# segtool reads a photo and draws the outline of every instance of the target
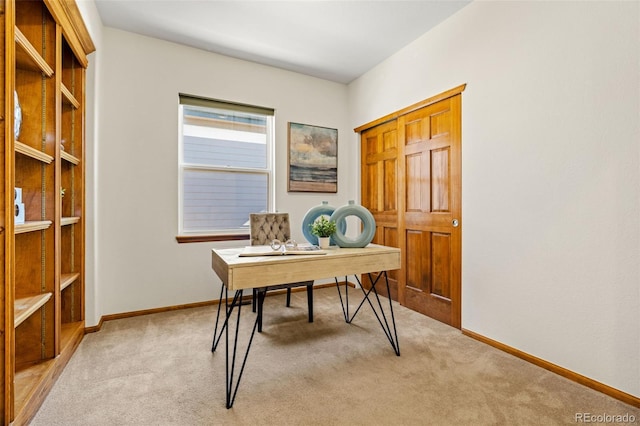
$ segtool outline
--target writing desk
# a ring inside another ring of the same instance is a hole
[[[333,248],[325,250],[326,254],[308,255],[289,255],[241,257],[242,248],[212,249],[212,267],[222,283],[211,352],[215,351],[223,332],[225,333],[226,371],[226,408],[232,408],[258,322],[258,315],[255,321],[243,360],[236,379],[236,359],[241,313],[243,290],[251,289],[286,283],[334,277],[339,294],[346,323],[351,323],[365,302],[370,306],[396,354],[400,355],[394,315],[390,298],[388,308],[390,316],[388,318],[375,286],[383,276],[389,294],[387,271],[400,269],[400,249],[380,245],[370,244],[364,248]],[[363,297],[354,314],[349,315],[348,284],[345,288],[345,301],[336,277],[354,275],[362,291]],[[227,325],[234,311],[237,311],[235,332],[231,359],[229,349],[229,329]],[[368,273],[373,287],[367,291],[363,288],[358,275]],[[226,314],[219,334],[218,328],[223,297]],[[235,291],[233,299],[229,301],[228,290]],[[368,296],[373,293],[377,303],[372,303]],[[375,278],[370,274],[380,272]]]

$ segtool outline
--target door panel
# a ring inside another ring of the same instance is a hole
[[[365,206],[373,213],[377,211],[378,203],[378,197],[381,192],[379,187],[378,189],[378,182],[377,163],[367,164],[362,168],[364,169],[362,186],[367,188],[367,192],[363,192],[361,198],[362,205]]]
[[[425,163],[422,153],[409,154],[405,156],[406,179],[406,203],[405,212],[420,212],[429,210],[429,192],[427,187],[421,183],[421,177],[428,174],[429,165]]]
[[[431,295],[438,296],[450,300],[451,296],[450,287],[451,287],[450,278],[450,268],[447,266],[450,265],[451,245],[450,241],[451,237],[450,234],[432,232],[431,235],[431,276],[429,280]]]
[[[397,216],[397,178],[396,180],[397,173],[397,160],[395,157],[391,159],[385,159],[383,163],[384,177],[384,193],[383,212],[391,212]]]
[[[417,230],[408,230],[406,233],[406,251],[412,255],[407,256],[406,269],[406,287],[414,292],[429,292],[428,281],[430,274],[430,267],[431,263],[428,261],[430,251],[428,234]]]
[[[449,212],[449,199],[450,195],[449,190],[450,171],[449,160],[449,147],[445,148],[431,150],[431,212]]]

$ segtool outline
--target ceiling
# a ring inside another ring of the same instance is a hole
[[[159,0],[95,0],[104,25],[237,58],[281,68],[341,83],[349,83],[408,44],[469,3],[470,1],[450,0],[374,1],[368,0],[336,1],[269,1]]]

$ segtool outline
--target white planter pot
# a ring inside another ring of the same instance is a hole
[[[318,244],[320,248],[325,249],[329,247],[330,245],[330,237],[318,237]]]

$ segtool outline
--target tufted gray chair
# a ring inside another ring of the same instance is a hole
[[[252,213],[250,217],[251,245],[269,245],[274,239],[278,239],[283,243],[290,238],[290,225],[288,213]]]
[[[270,245],[273,240],[277,239],[284,243],[291,238],[290,225],[289,217],[288,213],[252,213],[250,216],[250,231],[251,245]],[[313,280],[269,286],[255,289],[253,290],[253,312],[258,311],[258,332],[262,332],[262,318],[264,298],[268,290],[282,289],[286,288],[286,307],[290,306],[291,289],[295,287],[307,286],[307,294],[309,322],[313,322]]]

